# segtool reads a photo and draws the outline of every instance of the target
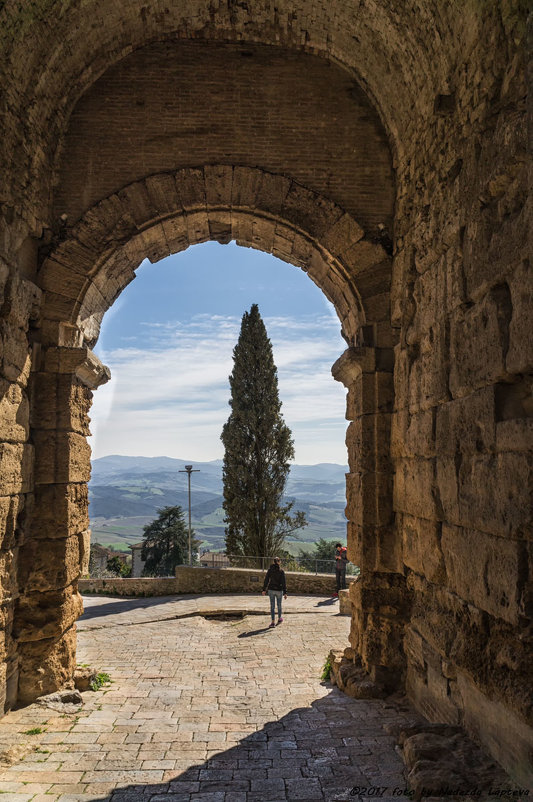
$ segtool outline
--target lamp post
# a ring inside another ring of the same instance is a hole
[[[192,465],[186,465],[185,470],[181,470],[178,472],[187,473],[188,477],[188,547],[188,560],[189,566],[192,566],[192,549],[191,526],[191,472],[200,472],[200,469],[193,469]]]

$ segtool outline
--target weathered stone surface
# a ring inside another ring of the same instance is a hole
[[[14,628],[18,642],[36,641],[57,637],[63,632],[74,624],[83,611],[83,602],[75,584],[60,590],[56,588],[46,591],[33,591],[29,588],[23,592],[17,600]]]
[[[370,414],[358,417],[348,425],[346,436],[346,443],[350,457],[355,458],[356,462],[352,469],[362,472],[372,472],[385,473],[392,472],[389,450],[391,423],[391,416],[387,412],[374,415]]]
[[[19,547],[7,550],[0,549],[0,604],[11,601],[18,596],[18,589],[16,580],[19,554]]]
[[[439,516],[453,524],[492,533],[504,537],[523,537],[531,539],[532,534],[531,507],[531,486],[530,481],[532,466],[528,454],[503,452],[496,455],[490,453],[464,459],[460,453],[455,457],[439,457],[436,462],[436,483],[438,488]],[[485,488],[485,493],[480,497],[479,487]]]
[[[69,689],[54,692],[40,697],[35,702],[42,707],[50,709],[63,714],[74,713],[79,712],[83,699],[78,689],[73,690]]]
[[[20,544],[24,535],[23,527],[25,517],[24,513],[26,498],[24,495],[0,496],[0,549],[9,549],[16,545]]]
[[[78,666],[75,671],[74,676],[74,685],[77,691],[83,692],[89,690],[91,686],[91,684],[95,682],[97,674],[91,667]]]
[[[446,323],[437,318],[429,332],[423,336],[421,340],[410,347],[407,356],[409,373],[408,384],[403,386],[402,396],[407,389],[410,411],[415,412],[419,410],[429,409],[449,399],[448,354],[448,335]]]
[[[11,658],[15,655],[16,647],[12,640],[12,628],[14,613],[14,605],[10,599],[5,602],[0,604],[0,622],[1,626],[0,649],[0,664]]]
[[[88,481],[90,477],[90,448],[84,436],[73,432],[67,432],[52,430],[36,430],[34,434],[35,450],[35,481],[37,485],[50,484],[79,483]]]
[[[363,666],[370,675],[372,680],[384,685],[389,689],[394,689],[402,682],[405,663],[402,643],[404,635],[405,622],[410,612],[411,601],[403,575],[391,573],[363,572],[358,582],[351,585],[350,592],[353,613],[350,634],[350,643],[360,658]]]
[[[424,459],[404,459],[396,461],[396,470],[394,486],[394,506],[397,511],[416,516],[428,520],[439,520],[440,512],[436,488],[434,460]]]
[[[365,523],[376,526],[388,526],[393,520],[391,490],[393,483],[393,473],[384,473],[370,472],[368,473],[352,473],[346,474],[346,489],[347,499],[346,514],[350,521],[360,524]]]
[[[56,429],[75,432],[85,436],[90,435],[88,414],[93,394],[70,374],[56,374],[40,373],[35,375],[33,391],[34,395],[34,402],[32,412],[32,425],[39,429]]]
[[[0,380],[0,430],[5,440],[12,442],[18,442],[22,443],[26,442],[29,432],[29,402],[26,394],[19,385],[4,380]]]
[[[407,409],[402,409],[392,415],[391,430],[391,456],[396,457],[420,457],[429,459],[435,456],[437,447],[435,441],[435,409],[425,410],[411,414]],[[443,408],[439,405],[438,410]]]
[[[481,693],[474,683],[465,676],[461,674],[458,678],[459,691],[465,714],[465,726],[499,763],[507,767],[516,783],[523,788],[530,788],[533,777],[530,757],[533,744],[531,728],[525,724],[521,716],[509,712],[509,707]],[[509,735],[505,738],[501,737],[502,727]]]
[[[356,699],[369,699],[384,698],[387,694],[383,685],[372,680],[367,673],[362,667],[360,661],[354,661],[342,656],[342,652],[330,651],[329,658],[332,668],[329,680],[347,695]]]
[[[58,638],[21,643],[20,652],[21,660],[20,669],[18,698],[23,703],[29,703],[41,696],[54,692],[66,684],[73,676],[75,665],[76,634],[75,627],[71,627]]]
[[[502,618],[511,623],[518,624],[521,604],[520,587],[516,584],[515,579],[525,562],[526,557],[524,545],[518,541],[510,541],[477,531],[454,527],[444,524],[442,528],[441,548],[446,570],[447,584],[449,589],[497,618]]]
[[[76,534],[72,536],[47,540],[30,540],[24,544],[18,576],[20,587],[27,593],[34,591],[44,592],[67,587],[80,576],[81,567],[79,538]]]
[[[450,327],[450,391],[454,397],[464,396],[481,387],[510,378],[506,365],[506,355],[508,347],[508,331],[512,313],[512,307],[509,287],[504,284],[494,289],[481,303],[466,310],[460,310],[452,315]]]
[[[30,492],[32,488],[34,450],[32,445],[24,444],[0,443],[0,496],[7,496]]]
[[[533,271],[529,261],[524,261],[515,270],[509,280],[509,287],[512,310],[512,315],[509,327],[509,343],[506,358],[506,367],[508,372],[514,374],[530,374],[533,370],[533,328],[531,319],[533,304]]]
[[[508,780],[498,766],[484,755],[478,747],[456,728],[448,727],[435,728],[426,730],[422,725],[420,731],[403,739],[403,756],[407,766],[409,784],[415,794],[431,797],[450,796],[446,789],[456,789],[466,796],[469,791],[476,796],[482,793],[490,794],[491,789],[504,787]]]
[[[394,400],[394,391],[392,373],[376,371],[371,373],[361,372],[349,386],[347,397],[347,411],[346,416],[348,420],[353,420],[362,415],[392,412]]]
[[[417,573],[426,577],[430,582],[444,584],[447,580],[445,560],[443,554],[441,539],[442,529],[440,522],[432,521],[407,515],[400,515],[398,523],[398,531],[402,540],[404,564]]]
[[[495,446],[495,407],[494,388],[490,387],[475,392],[464,399],[459,399],[440,405],[436,411],[436,448],[439,455],[447,455],[454,456],[458,453],[474,454],[493,450]]]
[[[531,679],[533,675],[531,636],[528,629],[519,631],[509,623],[494,617],[461,599],[457,594],[436,585],[431,585],[413,573],[408,578],[408,585],[413,593],[413,603],[410,627],[416,630],[429,647],[442,661],[438,672],[442,677],[453,678],[455,672],[469,676],[479,689],[490,698],[509,705],[520,717],[529,722],[533,721],[533,708],[531,704],[533,692]],[[463,703],[459,698],[452,699],[455,705],[461,707]]]
[[[352,612],[352,606],[350,598],[348,589],[343,590],[341,589],[338,594],[339,602],[339,611],[341,615],[346,615],[351,616]]]
[[[40,485],[35,490],[36,510],[31,522],[31,537],[36,540],[43,539],[63,538],[85,532],[89,526],[88,507],[88,491],[86,483],[72,483],[68,484],[60,484]]]
[[[348,557],[352,563],[359,566],[363,572],[371,571],[386,572],[397,572],[403,570],[402,555],[402,545],[395,526],[391,524],[387,526],[379,526],[368,524],[359,524],[351,519],[348,523]]]
[[[79,583],[80,591],[84,593],[103,593],[123,596],[160,596],[189,593],[248,593],[261,591],[265,572],[251,569],[217,569],[181,566],[176,567],[176,578],[146,578],[82,579]],[[335,591],[335,576],[323,574],[308,574],[286,571],[288,594],[312,594],[329,596]],[[348,586],[356,581],[356,577],[347,576]]]

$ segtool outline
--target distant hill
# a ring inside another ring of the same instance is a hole
[[[124,549],[142,539],[143,526],[155,518],[158,508],[178,504],[188,510],[187,474],[182,472],[187,464],[191,464],[200,471],[192,476],[192,522],[196,533],[203,541],[203,547],[223,548],[224,528],[222,504],[222,460],[200,463],[166,457],[133,457],[115,455],[93,460],[89,489],[90,513],[93,542]],[[346,522],[344,515],[346,466],[324,463],[317,465],[292,465],[287,486],[287,497],[295,501],[294,508],[305,512],[310,526],[294,534],[294,549],[309,547],[320,537],[345,538]]]

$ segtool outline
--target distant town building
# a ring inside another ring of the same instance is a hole
[[[92,577],[100,577],[107,574],[107,567],[108,561],[117,556],[121,562],[128,566],[130,560],[130,556],[121,551],[117,551],[106,547],[98,543],[94,543],[90,545],[89,568],[89,575]]]
[[[98,543],[93,543],[90,548],[89,569],[90,573],[93,575],[98,572],[105,571],[107,566],[107,561],[112,557],[112,551]]]

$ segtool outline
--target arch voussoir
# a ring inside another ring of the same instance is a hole
[[[365,303],[368,298],[373,309],[375,296],[388,293],[390,268],[389,259],[382,246],[365,239],[363,227],[337,204],[287,177],[256,168],[216,164],[153,175],[124,187],[89,210],[69,231],[69,235],[43,263],[41,284],[47,293],[45,316],[51,319],[82,323],[91,319],[91,341],[94,337],[94,325],[132,277],[143,256],[155,262],[190,245],[212,240],[226,243],[233,239],[240,244],[269,252],[304,269],[336,307],[347,341],[355,345],[361,325],[369,323]]]

